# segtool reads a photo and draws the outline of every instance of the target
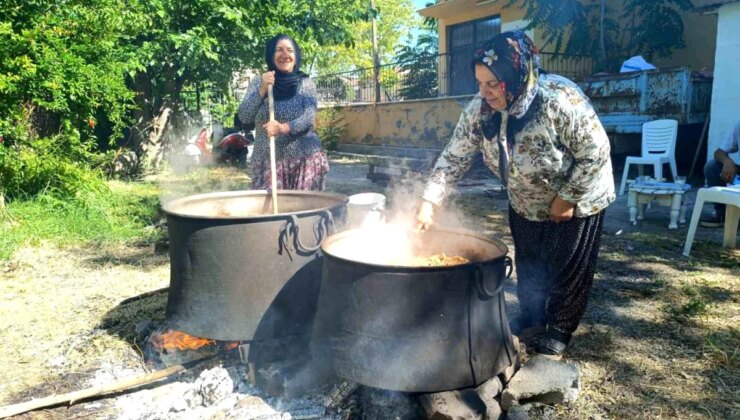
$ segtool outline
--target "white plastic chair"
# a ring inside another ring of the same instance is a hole
[[[654,176],[657,180],[662,178],[662,169],[664,164],[669,164],[674,181],[678,175],[675,153],[678,125],[677,120],[667,119],[663,119],[644,123],[642,129],[642,146],[641,157],[628,156],[626,160],[619,192],[619,196],[624,194],[629,168],[631,164],[638,165],[639,174],[642,175],[642,165],[653,165],[654,169]]]
[[[683,255],[688,257],[691,249],[696,230],[702,211],[705,202],[713,202],[726,204],[723,242],[723,246],[731,248],[735,246],[737,234],[738,224],[740,220],[740,188],[728,187],[713,187],[709,188],[702,188],[698,190],[688,233],[683,251]]]

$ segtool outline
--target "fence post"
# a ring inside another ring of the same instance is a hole
[[[375,0],[371,0],[372,26],[371,24],[372,32],[372,38],[373,60],[373,75],[375,94],[375,101],[376,103],[381,101],[381,96],[379,80],[379,59],[377,41],[376,14],[375,4]]]

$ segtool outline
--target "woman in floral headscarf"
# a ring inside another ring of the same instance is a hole
[[[533,344],[536,352],[558,358],[564,352],[585,311],[594,275],[604,217],[604,210],[615,198],[608,138],[588,99],[574,83],[560,76],[540,71],[537,50],[532,41],[521,31],[500,33],[475,53],[473,64],[480,91],[467,106],[460,118],[451,140],[439,158],[424,192],[417,218],[418,228],[424,230],[431,226],[435,208],[441,206],[447,193],[471,166],[475,153],[481,150],[486,164],[501,180],[508,192],[510,229],[514,240],[519,302],[522,311],[519,320],[520,336]]]

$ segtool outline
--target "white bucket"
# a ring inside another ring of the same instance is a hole
[[[384,217],[386,198],[383,194],[375,193],[361,193],[350,196],[347,208],[348,212],[348,224],[350,228],[379,224],[384,221]]]

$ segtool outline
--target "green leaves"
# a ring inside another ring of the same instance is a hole
[[[615,16],[614,10],[607,5],[614,3],[604,0],[508,0],[506,7],[522,7],[525,11],[525,19],[531,22],[530,26],[540,28],[545,42],[541,47],[551,45],[556,52],[592,56],[597,62],[597,71],[617,71],[621,62],[630,57],[639,54],[649,60],[655,57],[668,57],[675,49],[685,47],[683,21],[680,13],[693,7],[690,0],[626,0],[621,3],[621,16]]]
[[[0,6],[0,134],[4,139],[0,167],[9,168],[6,158],[37,162],[27,157],[34,154],[49,157],[39,141],[52,137],[59,144],[57,160],[85,165],[88,151],[103,150],[124,137],[125,130],[136,120],[140,135],[164,104],[177,108],[182,89],[195,85],[206,86],[218,93],[227,94],[233,72],[247,68],[264,69],[264,42],[276,33],[287,33],[295,37],[309,56],[323,46],[353,42],[360,13],[365,7],[362,0],[7,0],[1,0]],[[5,172],[2,183],[39,192],[22,179],[33,165]],[[40,165],[46,171],[53,171],[54,167]]]

